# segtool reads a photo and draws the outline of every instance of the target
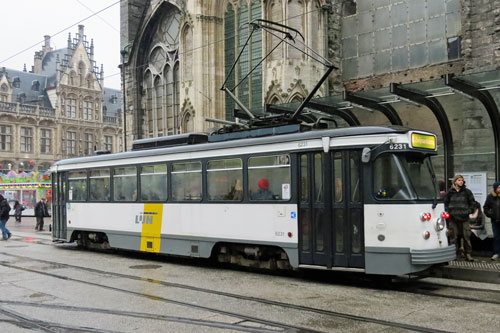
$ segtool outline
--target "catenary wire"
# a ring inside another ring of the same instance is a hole
[[[196,51],[217,44],[221,43],[236,37],[237,33],[233,33],[227,37],[193,48],[188,50],[184,50],[184,52],[176,51],[179,57],[186,53]],[[275,22],[282,23],[295,18],[308,15],[308,14],[320,11],[320,9],[314,9],[294,16],[288,17],[285,19]],[[144,64],[129,68],[131,70],[135,70],[147,67],[150,64]],[[116,76],[121,74],[121,72],[118,72],[105,76],[104,79]],[[238,28],[238,34],[241,30],[246,29],[246,24]],[[161,56],[163,57],[158,60],[167,60],[167,57],[164,55]]]
[[[119,0],[96,12],[61,30],[50,36],[54,37],[71,28],[75,26],[108,9],[116,5],[122,1],[120,0]],[[13,55],[6,58],[0,61],[0,65],[1,64],[25,52],[35,47],[44,42],[45,41],[41,41],[34,44],[18,52]]]

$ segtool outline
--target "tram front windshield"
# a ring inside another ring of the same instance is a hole
[[[434,200],[437,196],[437,191],[434,180],[435,179],[429,156],[416,153],[384,153],[377,157],[374,166],[374,187],[375,197],[380,200]]]

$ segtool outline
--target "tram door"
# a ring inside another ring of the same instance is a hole
[[[52,216],[53,229],[52,233],[54,238],[59,239],[66,239],[66,235],[67,231],[66,226],[66,195],[65,191],[66,177],[66,172],[61,172],[59,173],[54,173],[52,178],[53,180],[53,186],[52,190],[53,196],[53,207],[52,211],[53,217]]]
[[[345,150],[341,151],[334,151],[327,154],[320,152],[312,152],[299,155],[299,231],[300,263],[304,264],[360,268],[364,267],[362,208],[362,200],[360,170],[360,151],[354,150]]]

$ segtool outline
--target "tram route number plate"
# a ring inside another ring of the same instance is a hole
[[[389,149],[392,150],[401,150],[408,149],[408,145],[403,143],[401,144],[389,144]]]

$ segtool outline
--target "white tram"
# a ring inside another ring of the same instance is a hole
[[[63,160],[53,164],[53,241],[77,242],[84,246],[107,247],[191,257],[215,258],[220,261],[271,268],[320,268],[357,271],[369,274],[396,275],[422,271],[436,264],[445,263],[455,258],[455,248],[447,243],[444,204],[439,201],[430,156],[436,155],[436,138],[433,134],[401,127],[355,127],[301,132],[299,124],[214,135],[190,134],[135,141],[132,151]]]

